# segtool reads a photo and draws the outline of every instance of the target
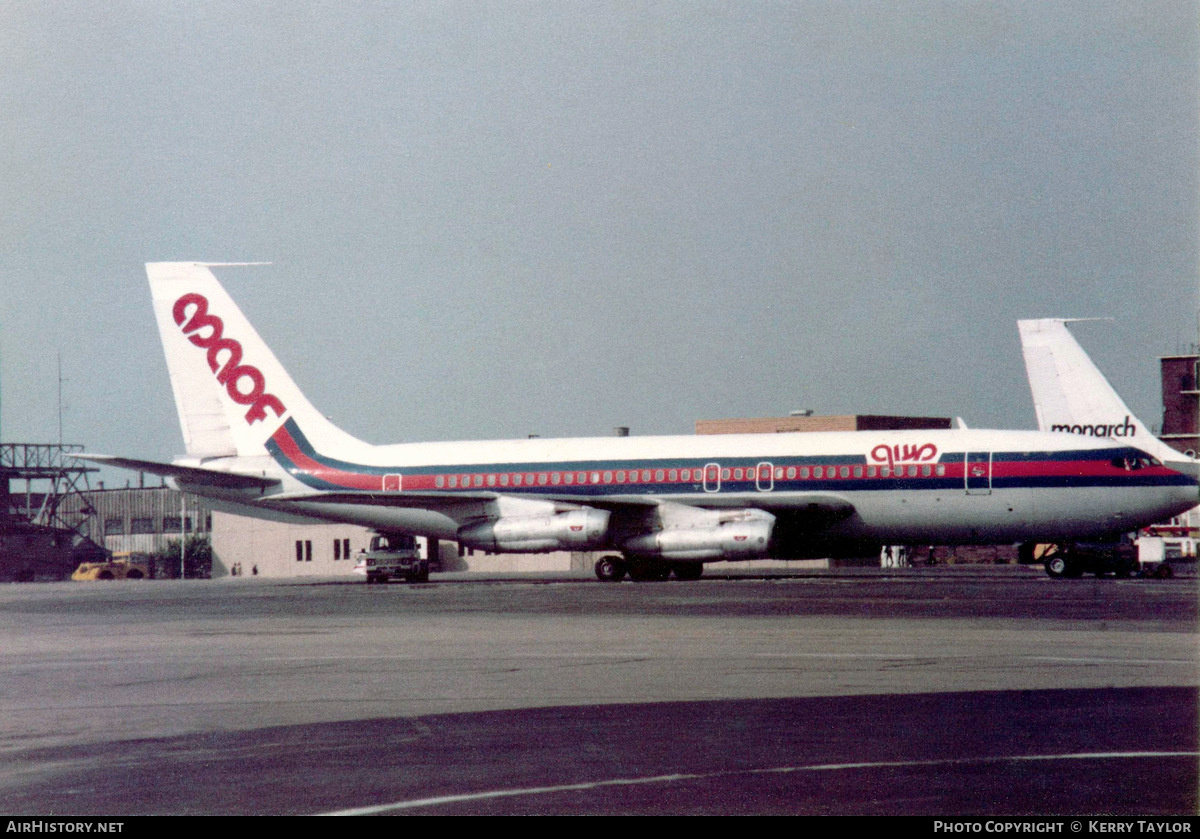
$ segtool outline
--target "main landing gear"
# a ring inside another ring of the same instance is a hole
[[[676,580],[691,581],[700,579],[703,573],[703,562],[670,562],[659,560],[633,558],[628,560],[618,555],[607,555],[597,560],[594,567],[595,573],[598,579],[605,582],[619,582],[628,575],[635,582],[657,581],[666,581],[673,573]]]

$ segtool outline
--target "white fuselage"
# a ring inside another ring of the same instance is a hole
[[[253,508],[260,515],[272,510],[453,540],[465,523],[507,515],[516,505],[553,504],[557,509],[618,506],[626,509],[674,503],[702,509],[760,508],[778,517],[783,535],[793,532],[819,549],[844,543],[935,544],[1061,541],[1109,537],[1174,515],[1197,504],[1197,483],[1117,441],[1041,432],[971,430],[810,433],[499,441],[361,446],[334,456],[314,450],[297,425],[285,422],[270,440],[271,458],[235,459],[206,465],[231,471],[273,474],[284,479],[279,491],[264,494],[190,486],[190,491]]]

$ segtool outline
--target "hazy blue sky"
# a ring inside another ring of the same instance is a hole
[[[1027,428],[1035,425],[1014,322],[1020,317],[1115,316],[1115,323],[1082,325],[1079,337],[1137,413],[1154,426],[1161,421],[1156,359],[1198,340],[1200,18],[1196,2],[407,2],[14,2],[0,4],[0,436],[7,442],[51,442],[57,437],[56,355],[63,357],[65,438],[101,452],[166,459],[183,449],[141,263],[160,260],[272,260],[274,266],[221,271],[222,279],[312,401],[352,433],[370,441],[607,434],[619,423],[638,433],[691,433],[695,418],[778,415],[800,406],[821,412],[962,415],[970,425]]]

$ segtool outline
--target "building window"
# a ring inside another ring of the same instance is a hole
[[[338,561],[341,560],[341,540],[337,539],[333,539],[334,553],[334,561]]]
[[[104,531],[105,535],[124,535],[124,522],[122,518],[106,518],[104,524]]]
[[[131,534],[152,534],[155,532],[154,525],[154,519],[147,517],[140,517],[131,519]]]
[[[176,533],[180,531],[181,527],[181,520],[179,516],[167,516],[163,518],[163,531],[167,533]],[[187,531],[192,531],[192,520],[190,516],[182,520]]]
[[[312,562],[312,540],[298,540],[295,542],[296,550],[296,562]]]

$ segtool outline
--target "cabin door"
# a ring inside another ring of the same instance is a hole
[[[965,489],[967,494],[987,495],[993,490],[991,484],[992,462],[991,452],[968,452],[965,456]]]

